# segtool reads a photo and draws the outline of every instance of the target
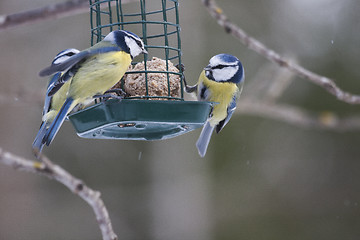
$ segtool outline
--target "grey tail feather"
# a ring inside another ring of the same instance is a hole
[[[200,156],[203,157],[205,156],[208,146],[209,143],[214,129],[214,127],[212,127],[208,121],[207,121],[204,126],[198,139],[196,143],[196,146],[198,150]]]
[[[47,123],[43,121],[38,132],[36,136],[32,145],[32,147],[35,151],[35,149],[39,152],[41,152],[43,148],[44,144],[43,142],[42,144],[42,140],[46,133],[47,129]]]

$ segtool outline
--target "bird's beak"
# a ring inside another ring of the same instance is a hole
[[[205,67],[204,70],[206,71],[210,71],[211,70],[211,66],[209,65]]]
[[[143,49],[142,53],[144,54],[148,54],[148,51],[144,49]]]

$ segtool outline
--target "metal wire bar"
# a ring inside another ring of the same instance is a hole
[[[141,10],[142,25],[143,37],[144,44],[146,45],[148,44],[147,37],[147,31],[146,16],[145,12],[146,12],[145,0],[141,0],[140,2]],[[147,55],[145,55],[144,58],[145,77],[145,81],[146,95],[147,97],[149,95],[148,82],[147,64]]]
[[[156,56],[165,60],[166,71],[159,71],[149,70],[147,61],[149,56],[144,54],[144,71],[136,71],[126,72],[129,74],[144,73],[145,77],[145,97],[140,97],[145,99],[156,98],[178,99],[183,100],[183,84],[180,80],[181,93],[180,98],[176,98],[171,97],[170,78],[170,74],[174,74],[183,78],[183,73],[181,67],[178,72],[169,71],[169,61],[173,61],[180,66],[182,65],[181,56],[180,26],[179,21],[178,0],[159,0],[159,8],[154,10],[154,5],[146,6],[146,0],[138,0],[138,12],[131,11],[128,14],[124,8],[122,0],[89,0],[90,4],[91,40],[93,44],[103,39],[107,33],[116,29],[129,29],[125,26],[141,26],[141,37],[144,42],[146,48],[151,55],[151,50],[163,50],[163,56]],[[149,87],[148,82],[149,78],[148,73],[161,73],[166,74],[167,88],[167,96],[163,97],[155,96],[149,96]],[[160,29],[156,26],[161,26],[162,31],[154,33],[154,29]],[[104,11],[100,5],[105,3],[107,8]],[[169,20],[170,13],[176,17],[172,20]],[[120,87],[124,88],[124,81],[121,81]],[[134,65],[139,62],[133,62]],[[130,97],[133,98],[139,98],[139,97]]]

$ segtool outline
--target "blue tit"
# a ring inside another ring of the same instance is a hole
[[[110,33],[100,42],[89,48],[84,50],[73,56],[64,62],[56,65],[52,65],[46,68],[39,73],[40,76],[46,76],[58,72],[66,71],[61,78],[57,81],[49,92],[49,96],[57,92],[59,88],[69,80],[70,84],[66,99],[59,112],[56,116],[41,142],[49,146],[52,141],[59,130],[67,115],[76,105],[83,104],[87,102],[97,95],[102,95],[120,80],[130,65],[133,58],[142,53],[147,54],[142,40],[135,34],[127,31],[117,30]]]
[[[219,133],[229,121],[236,107],[236,101],[241,92],[244,79],[244,70],[240,61],[234,56],[227,54],[220,54],[211,58],[208,64],[201,73],[198,82],[195,86],[187,86],[186,82],[185,90],[188,92],[196,91],[198,100],[201,101],[205,101],[214,102],[215,104],[209,117],[204,126],[196,143],[197,148],[200,156],[204,157],[206,153],[213,131],[216,127],[216,132]],[[241,85],[239,90],[238,84]]]
[[[44,105],[42,115],[42,122],[39,130],[32,145],[33,149],[41,152],[43,148],[44,144],[43,145],[42,140],[45,135],[47,130],[57,114],[64,103],[66,99],[67,93],[70,85],[70,81],[66,82],[53,96],[48,96],[48,94],[56,83],[61,77],[63,73],[59,72],[54,74],[50,81],[48,85]],[[67,49],[58,53],[52,62],[52,65],[56,65],[64,62],[72,56],[80,52],[79,50],[75,49]]]

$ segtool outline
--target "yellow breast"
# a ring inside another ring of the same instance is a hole
[[[67,96],[71,81],[66,81],[61,87],[53,96],[51,102],[51,109],[54,110],[59,111],[62,106],[64,103],[67,97]]]
[[[97,94],[102,94],[116,84],[122,77],[128,68],[131,63],[131,59],[130,55],[126,53],[121,51],[113,52],[99,54],[94,56],[86,60],[81,66],[73,78],[71,84],[68,97],[69,96],[75,99],[81,99],[83,100],[91,97]]]
[[[239,90],[235,83],[227,82],[218,82],[210,80],[205,76],[205,71],[203,71],[199,78],[199,84],[203,83],[202,84],[207,87],[210,92],[210,97],[208,101],[219,103],[213,106],[212,116],[209,123],[213,126],[217,125],[221,121],[225,119],[227,115],[227,109],[233,98],[238,91]]]
[[[64,103],[67,97],[68,92],[71,81],[67,81],[52,97],[51,102],[51,108],[50,108],[48,113],[43,116],[43,121],[48,121],[46,122],[51,123],[54,119]]]

